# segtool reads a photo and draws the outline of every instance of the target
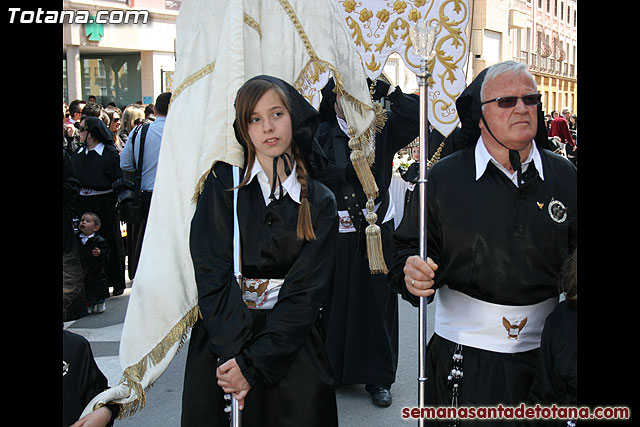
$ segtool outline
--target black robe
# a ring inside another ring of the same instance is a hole
[[[79,216],[88,211],[96,213],[101,218],[101,227],[98,233],[106,239],[111,251],[105,270],[107,276],[108,284],[116,290],[125,290],[125,270],[124,247],[119,226],[119,218],[116,212],[116,206],[117,196],[115,192],[110,192],[105,194],[85,196],[79,196],[76,201],[76,211]],[[73,166],[82,188],[103,191],[112,189],[112,183],[123,175],[119,165],[119,153],[113,144],[106,144],[101,156],[93,150],[86,153],[84,149],[73,156]]]
[[[71,425],[77,421],[88,403],[97,395],[108,388],[108,381],[95,362],[89,342],[82,336],[63,329],[63,350],[62,354],[63,364],[62,390],[63,394],[63,416],[62,425],[66,427]],[[112,412],[112,418],[107,425],[112,426],[115,418],[118,414],[119,408],[116,403],[107,405]]]
[[[257,178],[238,191],[238,211],[242,253],[242,272],[245,278],[285,278],[275,306],[272,310],[249,310],[243,302],[240,289],[233,275],[233,199],[231,166],[218,161],[206,181],[191,224],[190,245],[198,291],[198,302],[203,318],[195,324],[191,334],[185,372],[182,412],[182,426],[228,426],[228,417],[224,413],[223,390],[217,385],[216,366],[231,358],[235,358],[251,388],[246,398],[242,418],[243,426],[299,426],[301,421],[310,426],[337,426],[337,408],[330,370],[318,321],[323,297],[333,278],[337,229],[335,199],[325,186],[308,177],[308,191],[313,226],[317,239],[306,242],[297,240],[296,231],[298,204],[287,196],[272,202],[266,207]]]
[[[524,175],[526,182],[518,188],[490,162],[484,174],[476,182],[474,147],[452,153],[429,170],[427,189],[427,253],[439,266],[435,276],[435,290],[443,285],[486,302],[508,305],[527,305],[537,303],[558,295],[558,279],[563,264],[576,245],[577,227],[577,207],[576,168],[567,160],[544,149],[539,150],[544,170],[544,181],[540,178],[532,161]],[[462,407],[498,404],[515,405],[525,401],[536,369],[538,349],[512,354],[497,353],[464,346],[464,377],[458,402]],[[427,349],[427,404],[441,406],[450,405],[452,396],[447,381],[456,344],[434,334]],[[395,253],[390,275],[390,286],[416,307],[419,299],[406,290],[403,269],[407,257],[418,254],[418,223],[403,223],[394,234]],[[561,201],[567,209],[565,221],[555,222],[548,211],[548,205],[553,199]]]
[[[338,210],[348,210],[359,232],[338,234],[338,246],[334,281],[325,305],[326,313],[327,348],[336,384],[361,384],[390,386],[395,380],[398,350],[398,315],[397,296],[389,288],[385,274],[370,274],[366,250],[364,230],[368,224],[361,211],[365,207],[367,199],[349,159],[348,137],[340,128],[334,115],[329,114],[319,127],[316,136],[328,159],[328,166],[324,169],[314,166],[315,175],[336,195]],[[391,104],[391,110],[387,112],[387,121],[381,132],[376,135],[375,162],[372,168],[379,193],[376,203],[382,203],[377,212],[378,218],[377,224],[381,227],[383,250],[386,266],[390,265],[392,258],[392,243],[393,219],[382,224],[390,198],[388,191],[391,182],[393,157],[396,152],[410,143],[419,135],[419,96],[403,93],[398,86],[395,91],[387,97]]]
[[[547,406],[553,405],[577,407],[577,308],[565,300],[561,302],[547,318],[543,330],[536,373],[529,394],[528,404],[532,406],[536,404]],[[554,426],[567,425],[565,420],[557,420],[553,423],[545,420],[538,425]]]

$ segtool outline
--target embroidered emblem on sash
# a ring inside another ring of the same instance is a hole
[[[69,364],[65,361],[63,361],[63,378],[66,375],[69,369]]]
[[[558,200],[552,199],[548,206],[548,212],[550,216],[555,222],[560,223],[564,222],[566,219],[568,210],[563,203]]]
[[[242,289],[243,299],[247,307],[252,308],[257,308],[262,306],[266,301],[268,294],[267,288],[270,280],[252,279],[244,279],[242,282]]]
[[[508,339],[513,339],[517,340],[521,331],[527,323],[528,318],[526,316],[519,324],[517,323],[513,324],[508,321],[505,317],[502,317],[502,322],[507,332]]]
[[[353,224],[352,220],[350,216],[344,216],[340,217],[340,225],[344,228],[353,228]]]

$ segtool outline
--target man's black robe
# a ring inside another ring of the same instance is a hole
[[[577,203],[576,168],[565,159],[545,149],[539,149],[545,174],[542,181],[532,161],[524,175],[526,182],[518,187],[490,162],[483,175],[476,181],[474,146],[451,154],[431,168],[428,175],[427,194],[427,253],[438,264],[434,289],[446,285],[450,288],[486,302],[507,305],[527,305],[537,303],[558,295],[559,274],[566,259],[576,246],[577,226]],[[535,372],[538,349],[514,354],[497,353],[466,346],[464,350],[464,377],[458,401],[459,405],[471,406],[503,404],[516,405],[525,401]],[[427,351],[427,404],[440,406],[451,405],[451,391],[447,383],[455,343],[434,334]],[[394,238],[394,261],[389,275],[391,287],[416,307],[418,298],[409,293],[405,286],[403,268],[407,257],[418,254],[418,215],[414,212],[414,224],[404,223],[396,231]],[[567,208],[566,219],[557,223],[549,212],[549,204],[554,200],[560,201]]]

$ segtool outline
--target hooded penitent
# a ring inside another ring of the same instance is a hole
[[[460,144],[463,146],[474,146],[480,136],[479,122],[482,120],[491,134],[491,131],[483,117],[482,110],[481,88],[489,67],[480,72],[472,82],[462,93],[456,101],[456,105],[461,122],[461,127]],[[546,128],[544,125],[544,115],[542,109],[542,105],[538,103],[537,118],[538,116],[537,133],[534,139],[539,148],[549,148]],[[496,139],[498,143],[509,150],[509,158],[513,169],[520,173],[520,157],[517,151],[511,149],[500,141]]]

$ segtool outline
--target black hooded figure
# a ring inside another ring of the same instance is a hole
[[[119,226],[119,219],[116,212],[116,206],[117,196],[112,189],[113,182],[122,177],[119,161],[119,154],[113,142],[113,135],[104,122],[97,117],[87,116],[81,121],[81,140],[82,146],[73,156],[73,167],[81,187],[79,195],[76,199],[76,211],[79,216],[86,212],[95,212],[101,219],[102,225],[98,232],[108,243],[110,250],[110,255],[106,263],[105,270],[108,286],[113,287],[114,296],[120,294],[125,290],[125,264],[124,247]]]
[[[288,83],[270,76],[257,76],[244,84],[236,98],[237,119],[234,125],[238,141],[245,149],[245,164],[240,173],[241,181],[237,191],[237,211],[240,239],[242,273],[245,279],[240,287],[233,274],[233,185],[232,166],[223,162],[216,162],[208,176],[198,199],[190,230],[190,245],[198,293],[198,302],[202,317],[194,326],[191,335],[186,365],[182,403],[182,426],[229,426],[229,416],[224,411],[224,391],[218,384],[216,368],[222,371],[234,360],[250,388],[244,399],[242,426],[336,426],[338,421],[335,391],[318,321],[325,292],[333,279],[337,229],[336,203],[332,193],[307,171],[308,158],[323,155],[313,138],[318,120],[318,112]],[[268,176],[258,157],[252,154],[254,143],[247,140],[249,121],[268,121],[257,106],[273,89],[290,114],[292,131],[291,155],[274,155],[274,167],[283,164],[286,176]],[[305,217],[305,203],[314,235],[298,235],[300,219]],[[285,279],[277,289],[277,279]],[[299,196],[293,181],[299,185]]]
[[[481,89],[488,70],[484,70],[461,95],[456,103],[462,124],[460,138],[466,147],[442,159],[429,170],[427,177],[427,256],[437,264],[434,279],[435,301],[436,323],[426,353],[426,406],[516,406],[526,401],[535,372],[544,319],[558,303],[558,282],[563,264],[577,245],[577,170],[570,162],[546,149],[547,139],[540,105],[524,105],[537,113],[537,133],[518,174],[521,178],[518,186],[509,172],[492,157],[482,156],[483,148],[488,153],[479,125],[483,120]],[[426,265],[419,257],[418,215],[414,213],[416,221],[399,226],[394,236],[394,261],[389,274],[391,288],[416,307],[419,301],[414,286],[420,284],[409,268],[405,279],[404,265]],[[525,65],[510,61],[496,64],[494,79],[500,79],[502,96],[523,96],[517,82],[510,85],[511,80],[531,78],[532,90],[536,85]],[[519,314],[514,318],[496,312]]]
[[[315,135],[328,160],[326,167],[314,166],[318,179],[332,191],[336,198],[340,220],[335,275],[326,303],[323,322],[327,335],[327,348],[336,384],[364,384],[375,405],[388,406],[392,403],[390,387],[395,382],[398,352],[398,297],[389,289],[386,274],[371,274],[367,257],[365,230],[368,224],[365,219],[367,198],[350,160],[349,138],[345,132],[346,124],[341,114],[332,79],[322,91],[323,98],[320,107],[322,121]],[[384,98],[390,102],[390,110],[386,110],[386,123],[375,139],[375,161],[371,169],[380,194],[375,201],[378,227],[380,226],[385,264],[389,266],[392,259],[392,238],[395,208],[388,192],[391,181],[393,156],[397,151],[411,143],[419,134],[419,97],[414,94],[404,94],[397,85],[390,94],[390,84],[378,78],[372,96],[374,102]]]

